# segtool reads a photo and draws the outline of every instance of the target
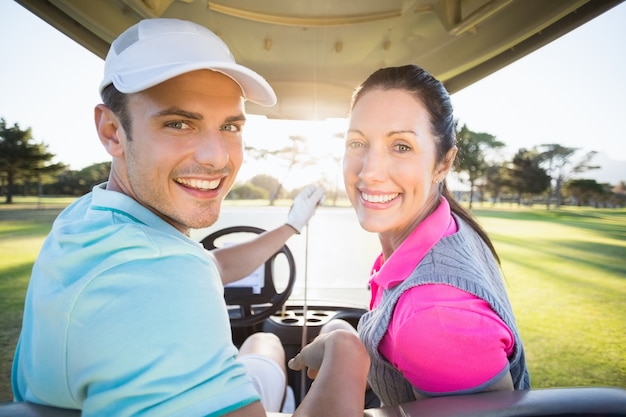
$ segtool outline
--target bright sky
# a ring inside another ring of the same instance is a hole
[[[490,133],[506,144],[508,153],[512,154],[520,148],[550,143],[600,152],[595,163],[613,166],[610,177],[600,179],[614,183],[626,179],[626,131],[623,124],[626,113],[626,2],[549,45],[454,95],[453,100],[457,119],[474,131]],[[0,0],[0,52],[3,60],[0,66],[0,114],[11,127],[16,122],[23,128],[31,127],[35,139],[49,145],[49,150],[57,155],[57,161],[69,164],[72,169],[79,169],[94,163],[111,160],[97,139],[93,125],[93,106],[100,102],[97,90],[103,67],[102,60],[81,47],[12,1]],[[281,127],[286,135],[301,134],[292,125]],[[334,147],[332,153],[341,152],[341,140],[336,140],[325,145]],[[328,158],[326,173],[337,164]],[[244,177],[251,175],[250,166],[241,171]],[[330,135],[338,126],[326,127]],[[320,179],[313,174],[306,182]],[[312,131],[308,124],[302,132]],[[250,132],[255,129],[254,124],[246,129]],[[275,136],[277,127],[271,126]]]

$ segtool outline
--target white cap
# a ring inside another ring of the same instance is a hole
[[[276,95],[267,81],[255,72],[236,63],[226,44],[216,35],[206,28],[193,22],[175,19],[156,18],[143,20],[126,30],[113,42],[105,60],[104,77],[99,89],[100,94],[111,82],[119,92],[130,94],[142,91],[174,77],[194,70],[207,69],[222,73],[237,82],[242,90],[244,98],[261,105],[270,106],[276,104]]]

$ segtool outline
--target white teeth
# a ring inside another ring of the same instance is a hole
[[[399,194],[397,193],[381,195],[370,195],[365,193],[361,193],[362,197],[365,201],[373,203],[386,203],[396,198]]]
[[[220,184],[220,180],[215,180],[207,181],[209,180],[191,179],[176,179],[177,182],[188,187],[197,189],[203,191],[213,190],[217,188]]]

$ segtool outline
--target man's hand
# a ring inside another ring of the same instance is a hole
[[[297,371],[307,369],[307,375],[316,380],[293,416],[325,416],[362,417],[368,371],[370,364],[368,353],[355,332],[342,329],[337,329],[319,335],[288,363],[289,368]]]
[[[293,370],[298,371],[305,369],[307,370],[307,376],[311,379],[315,379],[322,365],[325,351],[325,343],[330,334],[321,334],[315,338],[313,342],[304,347],[301,352],[297,354],[294,358],[290,359],[288,363],[288,367]]]
[[[296,197],[290,209],[288,216],[287,224],[293,228],[299,234],[309,221],[315,212],[317,206],[320,205],[324,197],[325,189],[322,187],[314,185],[309,185],[300,192]]]
[[[366,378],[369,365],[369,357],[364,347],[361,343],[356,333],[342,329],[338,329],[317,336],[312,342],[307,345],[293,358],[289,360],[288,365],[289,368],[296,371],[307,369],[307,376],[312,379],[316,378],[325,361],[339,360],[339,361],[347,362],[347,356],[356,361],[360,355],[359,363],[363,364],[364,374]]]

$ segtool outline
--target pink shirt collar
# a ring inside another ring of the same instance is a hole
[[[406,279],[432,247],[442,238],[454,234],[457,230],[457,226],[451,213],[449,204],[445,198],[441,196],[440,203],[434,212],[418,225],[409,236],[393,253],[385,263],[382,252],[378,257],[373,265],[370,280],[372,296],[370,304],[370,309],[376,308],[382,297],[383,290],[391,288]]]

